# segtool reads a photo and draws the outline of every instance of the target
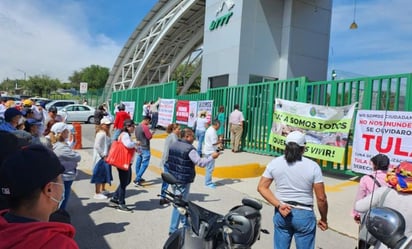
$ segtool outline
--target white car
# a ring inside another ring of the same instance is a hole
[[[94,119],[95,108],[86,105],[80,104],[71,104],[64,107],[58,111],[58,115],[60,115],[64,118],[66,122],[81,122],[90,123],[94,124],[95,120]]]

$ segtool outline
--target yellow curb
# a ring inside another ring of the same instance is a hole
[[[265,169],[265,166],[263,166],[258,163],[248,163],[250,164],[246,164],[234,166],[223,166],[215,167],[213,174],[214,177],[223,178],[248,178],[261,176]],[[162,152],[158,150],[151,148],[151,155],[155,157],[160,158],[162,157]],[[201,175],[205,175],[205,173],[206,173],[204,168],[196,167],[196,173]],[[162,171],[159,168],[160,172]]]
[[[161,139],[165,138],[170,134],[166,133],[161,133],[157,134],[153,134],[152,138],[155,139]]]
[[[325,191],[328,192],[339,192],[343,191],[343,188],[353,186],[358,185],[358,182],[354,181],[347,181],[345,182],[331,186],[329,186],[325,185]]]

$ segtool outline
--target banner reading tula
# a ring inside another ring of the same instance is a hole
[[[296,102],[280,99],[276,99],[273,117],[273,122],[268,143],[277,148],[284,149],[286,136],[291,132],[297,130],[303,132],[305,135],[307,143],[305,149],[305,156],[339,163],[343,163],[344,155],[356,103],[347,106],[337,107],[332,107]]]
[[[352,156],[352,171],[362,173],[368,174],[372,172],[372,167],[370,164],[370,159],[375,155],[379,153],[387,155],[390,159],[392,165],[397,165],[402,161],[406,160],[410,161],[412,156],[412,144],[411,140],[412,132],[412,112],[383,111],[369,110],[359,110],[356,119]]]

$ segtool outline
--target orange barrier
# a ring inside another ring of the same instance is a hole
[[[75,132],[75,144],[73,148],[76,149],[82,149],[82,137],[81,124],[77,122],[73,122],[72,124],[74,128]]]

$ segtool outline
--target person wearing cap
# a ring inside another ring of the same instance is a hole
[[[100,124],[95,137],[94,147],[93,154],[93,163],[94,167],[91,179],[91,183],[95,183],[95,193],[93,198],[98,200],[107,199],[108,190],[107,192],[104,186],[108,183],[109,185],[113,179],[110,165],[107,164],[104,159],[107,157],[108,153],[111,143],[110,132],[111,120],[106,117],[104,117],[100,120]]]
[[[362,199],[369,195],[375,189],[381,187],[389,186],[385,181],[388,169],[390,162],[389,158],[383,154],[378,154],[371,158],[371,161],[373,173],[368,175],[364,175],[360,180],[357,193],[355,199],[354,206],[357,201]],[[356,223],[360,224],[362,216],[361,213],[357,212],[354,207],[352,211],[352,215]],[[370,246],[365,245],[362,240],[358,240],[358,248],[369,248]]]
[[[104,108],[104,106],[103,105],[99,105],[97,109],[95,110],[94,115],[95,124],[95,128],[96,134],[100,129],[101,125],[100,121],[106,116],[108,115],[108,114]]]
[[[57,108],[55,106],[51,106],[48,111],[48,116],[46,120],[45,121],[45,128],[43,134],[45,136],[49,135],[51,128],[52,127],[54,123],[58,122],[57,120],[56,122],[57,116]]]
[[[50,138],[54,153],[55,153],[63,166],[64,166],[65,170],[62,176],[64,183],[65,189],[64,196],[64,200],[60,208],[65,210],[70,196],[71,190],[71,186],[77,175],[77,166],[81,159],[81,157],[79,153],[71,149],[71,148],[66,141],[69,137],[70,129],[68,125],[62,122],[56,122],[51,128]]]
[[[306,142],[305,135],[299,131],[293,131],[287,135],[285,145],[284,155],[273,159],[267,166],[258,184],[258,191],[269,203],[275,207],[275,213],[273,218],[274,226],[274,248],[281,249],[286,248],[290,248],[293,236],[297,248],[315,249],[316,217],[313,208],[314,203],[313,192],[315,192],[318,209],[321,217],[317,224],[319,228],[323,231],[328,228],[327,220],[328,204],[321,169],[317,163],[303,156],[305,149]],[[269,187],[275,181],[276,191],[274,194]]]
[[[64,172],[64,168],[54,153],[41,145],[30,145],[18,151],[6,158],[0,167],[0,194],[5,197],[9,205],[9,210],[4,210],[0,211],[0,248],[30,249],[79,248],[74,239],[75,230],[72,225],[59,222],[49,222],[50,215],[57,210],[63,198],[64,186],[61,174]]]
[[[123,129],[123,127],[125,120],[130,120],[132,119],[129,114],[125,111],[125,105],[122,103],[120,103],[117,108],[118,108],[118,112],[117,113],[116,111],[115,118],[113,125],[113,135],[112,139],[113,141],[117,140],[119,136]]]
[[[126,187],[130,184],[132,175],[131,163],[130,161],[128,170],[122,170],[117,167],[119,180],[120,183],[109,202],[109,206],[116,207],[116,209],[121,212],[127,212],[131,213],[134,211],[126,206],[125,201]],[[121,133],[118,138],[122,145],[126,147],[127,149],[131,149],[136,150],[137,146],[136,142],[132,141],[131,136],[135,129],[135,125],[132,119],[126,119],[123,124],[123,128]]]
[[[32,144],[42,144],[40,140],[39,132],[40,126],[41,128],[42,123],[34,119],[26,119],[25,123],[24,124],[24,130],[29,133],[32,137],[32,141],[31,139]]]
[[[365,197],[355,202],[355,211],[365,214],[369,210],[382,204],[382,207],[386,207],[391,208],[399,212],[405,220],[405,236],[409,238],[412,234],[412,190],[411,186],[412,180],[412,162],[404,161],[398,165],[390,168],[387,171],[385,180],[388,185],[376,189],[371,193]],[[387,247],[379,241],[372,248],[381,249],[386,249]],[[400,177],[402,180],[402,184],[399,180]]]
[[[17,108],[9,108],[5,111],[5,115],[4,122],[0,124],[0,130],[11,132],[13,132],[17,130],[16,126],[17,127],[19,123],[19,122],[23,115]]]
[[[10,155],[14,153],[14,152],[18,150],[18,141],[17,137],[13,134],[9,132],[4,131],[0,131],[0,143],[2,147],[0,150],[0,167],[2,163],[9,155]],[[2,196],[0,191],[0,210],[2,210],[8,208],[8,205],[6,200],[4,196]]]

